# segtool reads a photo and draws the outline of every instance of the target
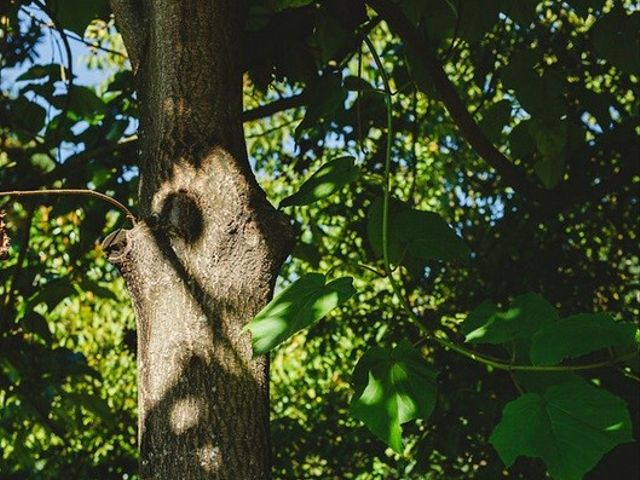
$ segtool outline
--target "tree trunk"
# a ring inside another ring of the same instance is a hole
[[[253,359],[249,334],[241,329],[269,300],[277,273],[290,248],[291,230],[284,217],[269,204],[249,168],[242,128],[242,71],[240,58],[244,3],[236,0],[112,0],[112,6],[132,62],[140,106],[140,209],[142,220],[112,243],[108,258],[120,268],[130,290],[138,320],[138,370],[140,467],[141,479],[261,479],[270,478],[268,363],[265,357]]]

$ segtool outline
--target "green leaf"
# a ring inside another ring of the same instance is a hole
[[[317,50],[317,55],[320,64],[325,64],[332,60],[338,60],[342,52],[348,50],[353,42],[353,35],[342,26],[338,20],[325,9],[322,8],[317,11],[317,18],[315,31],[312,40]]]
[[[536,119],[531,119],[527,124],[531,137],[535,140],[538,150],[545,159],[557,158],[561,153],[565,147],[568,137],[568,131],[567,122],[558,120],[552,121],[543,121]]]
[[[34,333],[41,337],[45,342],[50,343],[52,339],[52,335],[49,329],[47,320],[41,315],[36,312],[32,311],[27,313],[21,321],[24,329]]]
[[[509,140],[510,150],[513,158],[517,158],[525,162],[532,158],[537,150],[536,144],[529,131],[529,125],[528,127],[529,120],[519,122],[509,133]]]
[[[411,21],[414,25],[418,25],[421,19],[422,15],[426,12],[428,7],[428,3],[422,0],[395,0],[395,3],[399,4],[399,6],[402,10],[407,19]]]
[[[593,314],[579,314],[571,316],[549,325],[536,333],[533,337],[530,353],[531,362],[535,365],[557,365],[567,358],[573,358],[608,347],[627,347],[635,344],[636,327],[629,323],[617,322],[609,315],[605,313],[595,313]]]
[[[13,123],[20,128],[25,130],[33,134],[37,134],[43,127],[46,116],[46,112],[44,108],[37,103],[29,101],[23,96],[21,96],[9,103],[10,111],[10,117]]]
[[[602,389],[597,388],[583,380],[564,383],[549,387],[543,394],[529,393],[507,404],[504,409],[502,418],[490,437],[490,441],[507,467],[511,466],[519,456],[538,457],[544,461],[551,476],[558,480],[578,480],[596,465],[603,455],[617,445],[632,440],[630,417],[625,402],[621,399]]]
[[[431,413],[435,405],[437,392],[435,371],[426,365],[420,354],[407,340],[403,340],[392,350],[375,347],[367,351],[359,360],[354,370],[353,377],[355,391],[350,408],[352,416],[363,421],[372,432],[397,452],[403,451],[401,425],[417,418],[427,418]]]
[[[359,173],[359,168],[354,165],[355,158],[350,156],[345,156],[333,160],[323,165],[320,169],[313,173],[309,179],[303,183],[297,192],[286,198],[280,203],[280,207],[295,205],[306,205],[327,197],[355,179]]]
[[[465,243],[445,221],[442,217],[433,212],[412,209],[408,204],[395,200],[391,200],[389,206],[388,238],[389,256],[392,263],[402,263],[409,267],[416,261],[437,260],[448,261],[455,260],[466,261],[469,257],[469,250]],[[374,253],[378,256],[382,257],[382,228],[383,200],[379,198],[372,203],[368,213],[368,237]]]
[[[105,0],[57,0],[52,3],[56,18],[56,20],[60,22],[64,28],[83,36],[86,28],[93,19],[98,18],[108,18],[108,9]]]
[[[501,134],[504,127],[509,121],[511,117],[511,102],[508,100],[503,100],[492,105],[484,114],[482,120],[478,123],[481,129],[492,143],[497,143],[500,139]]]
[[[28,314],[33,308],[41,303],[45,303],[49,312],[50,312],[60,303],[67,298],[72,296],[77,293],[69,277],[62,277],[51,281],[41,286],[39,290],[29,299],[26,305],[25,310]]]
[[[563,177],[565,166],[565,162],[564,157],[556,157],[554,158],[544,159],[539,161],[534,164],[534,171],[545,187],[549,189],[553,188],[559,184]]]
[[[458,12],[456,11],[455,2],[448,0],[430,0],[425,8],[425,12],[422,17],[422,23],[424,26],[424,31],[429,38],[434,44],[438,44],[446,38],[451,37],[455,30],[458,17]]]
[[[57,81],[62,79],[62,71],[66,71],[65,77],[68,77],[68,71],[63,65],[55,63],[44,65],[35,65],[15,79],[16,81],[39,80],[49,77],[53,81]]]
[[[325,275],[318,273],[310,273],[303,276],[282,291],[251,321],[244,328],[252,333],[253,350],[255,355],[267,353],[295,333],[327,315],[332,310],[347,300],[355,293],[351,277],[342,277],[325,284],[326,280]]]
[[[624,8],[615,8],[595,23],[592,29],[594,47],[601,56],[616,67],[630,74],[640,74],[640,37],[638,33],[640,22],[640,12],[635,12],[629,15],[625,13]]]
[[[106,111],[106,106],[100,97],[98,97],[93,89],[88,87],[74,85],[69,94],[64,94],[53,97],[52,102],[55,107],[61,110],[68,106],[68,113],[71,118],[76,121],[82,120],[90,122],[95,121],[94,117],[103,115]],[[70,99],[67,105],[67,95],[70,95]]]
[[[348,76],[343,79],[343,85],[346,90],[351,91],[365,91],[374,90],[374,87],[368,82],[362,78],[357,76]]]
[[[536,8],[540,0],[511,0],[505,2],[505,13],[513,20],[522,26],[527,26],[535,20],[536,16]]]
[[[281,11],[290,8],[297,8],[305,6],[311,3],[314,0],[275,0],[276,11]]]
[[[529,338],[542,327],[557,321],[558,315],[556,309],[539,294],[529,293],[515,298],[508,310],[500,312],[492,302],[484,302],[475,309],[462,324],[462,332],[466,335],[465,342],[499,344],[522,338]]]
[[[116,424],[116,417],[106,401],[97,394],[92,394],[84,392],[69,392],[64,395],[75,405],[80,405],[90,412],[94,414],[103,421],[110,428],[115,428]]]
[[[305,90],[305,97],[309,99],[304,118],[295,131],[295,139],[298,140],[306,130],[317,127],[318,122],[324,119],[331,119],[335,117],[340,109],[344,108],[344,102],[347,96],[347,91],[343,88],[341,76],[337,74],[325,74],[314,84],[309,85]]]
[[[462,37],[472,42],[478,41],[482,39],[486,32],[488,32],[498,20],[499,6],[497,1],[481,2],[474,0],[462,0],[457,4],[461,6],[458,14],[460,18],[459,23],[459,30]]]

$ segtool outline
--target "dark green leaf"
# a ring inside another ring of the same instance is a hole
[[[557,310],[541,296],[534,293],[528,293],[515,298],[508,310],[500,312],[495,305],[490,302],[484,302],[473,311],[464,322],[462,326],[462,331],[466,336],[465,340],[468,342],[498,344],[508,342],[520,338],[529,338],[537,331],[546,325],[554,323],[558,318]]]
[[[353,40],[353,35],[344,28],[338,20],[325,9],[319,9],[315,32],[312,40],[317,50],[317,57],[320,63],[324,65],[332,60],[338,60],[342,52],[349,48]]]
[[[461,36],[467,40],[474,42],[481,40],[486,32],[488,32],[498,20],[499,6],[497,1],[480,2],[476,0],[463,0],[458,3],[459,7],[460,5],[458,14],[460,18],[459,23],[459,31]]]
[[[624,71],[635,75],[640,74],[640,36],[638,32],[640,28],[640,11],[632,14],[626,14],[623,8],[614,8],[597,22],[592,28],[594,45],[597,52],[611,64]]]
[[[503,10],[510,18],[522,26],[526,27],[534,21],[536,17],[536,8],[540,0],[508,0],[503,2],[505,6]]]
[[[559,184],[563,177],[565,166],[564,157],[559,156],[554,158],[544,159],[535,163],[534,167],[534,171],[545,187],[550,189],[553,188]]]
[[[346,76],[343,81],[343,85],[346,90],[353,91],[373,90],[374,88],[370,83],[360,77],[354,76]]]
[[[337,112],[344,107],[344,102],[348,93],[343,87],[340,75],[334,74],[324,74],[315,84],[308,86],[305,90],[305,95],[309,100],[303,121],[296,128],[295,136],[296,140],[299,139],[305,130],[316,127],[318,122],[322,119],[326,119],[330,120],[337,115]]]
[[[49,312],[53,310],[56,306],[66,298],[74,295],[76,291],[69,277],[63,277],[51,281],[40,287],[39,291],[32,296],[27,303],[25,311],[28,313],[37,305],[41,303],[45,303]]]
[[[469,256],[469,251],[467,246],[447,223],[437,213],[413,209],[403,202],[392,200],[389,206],[388,244],[390,261],[394,263],[402,263],[408,266],[413,259],[450,261],[455,260],[466,261]],[[373,250],[380,258],[382,254],[382,231],[383,201],[379,197],[371,206],[368,213],[368,237]]]
[[[525,162],[533,157],[537,149],[535,141],[530,134],[528,125],[529,121],[520,121],[511,131],[509,135],[509,142],[512,158],[519,159]]]
[[[319,273],[310,273],[301,277],[281,292],[250,322],[245,326],[245,330],[249,330],[252,334],[253,349],[255,355],[267,353],[295,333],[327,315],[332,310],[347,300],[355,293],[351,277],[342,277],[325,284],[326,280],[325,276]]]
[[[34,65],[24,73],[17,77],[16,81],[37,80],[43,79],[48,77],[51,81],[57,81],[62,79],[62,70],[66,71],[65,76],[67,79],[68,73],[65,67],[59,64],[53,63],[52,64],[42,65]]]
[[[617,445],[632,440],[631,422],[627,408],[623,400],[604,390],[595,387],[583,380],[564,383],[549,387],[544,394],[529,393],[507,404],[504,409],[502,418],[489,439],[507,467],[511,466],[519,456],[539,457],[544,461],[552,477],[561,480],[577,480],[594,467],[603,455]]]
[[[56,0],[53,4],[56,20],[60,22],[64,28],[83,36],[86,28],[93,19],[98,18],[105,18],[108,14],[108,9],[104,0]]]
[[[355,392],[351,402],[351,414],[362,421],[373,433],[397,452],[402,452],[402,432],[401,425],[417,418],[427,418],[433,410],[436,400],[436,373],[425,363],[420,354],[407,340],[403,340],[393,350],[375,347],[367,351],[359,360],[354,370],[353,377]]]
[[[311,3],[314,0],[275,0],[276,10],[280,11],[289,8],[297,8],[305,6]]]
[[[48,343],[52,340],[52,335],[49,329],[47,320],[41,315],[36,312],[32,311],[25,315],[21,322],[25,330],[35,333]]]
[[[333,160],[323,165],[320,169],[313,173],[309,179],[303,183],[297,192],[286,198],[280,203],[280,207],[292,205],[307,205],[323,198],[327,197],[355,179],[359,173],[359,169],[354,164],[354,158],[350,156],[345,156]]]
[[[93,89],[83,86],[74,86],[71,90],[69,103],[67,105],[67,93],[53,97],[52,104],[62,111],[67,106],[69,115],[74,121],[82,120],[91,122],[95,116],[105,114],[106,107],[102,100],[98,97]]]
[[[615,322],[611,316],[605,313],[597,313],[593,314],[579,314],[571,316],[549,325],[539,331],[533,336],[530,354],[532,363],[536,365],[557,365],[567,358],[574,358],[598,350],[609,347],[623,347],[635,344],[636,327],[629,323]]]
[[[28,100],[24,96],[20,96],[9,104],[12,123],[20,129],[24,130],[32,134],[36,134],[43,128],[46,115],[46,112],[44,108],[36,103]]]
[[[507,125],[511,117],[511,102],[508,100],[503,100],[494,104],[485,112],[482,119],[478,124],[488,139],[493,143],[497,143],[500,139],[503,128]]]

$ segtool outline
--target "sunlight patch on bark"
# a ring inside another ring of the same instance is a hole
[[[190,396],[176,401],[171,410],[170,419],[170,424],[172,429],[176,434],[180,434],[197,425],[204,407],[202,400],[196,397]]]

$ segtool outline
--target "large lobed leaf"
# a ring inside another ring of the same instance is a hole
[[[446,261],[457,260],[464,261],[469,259],[469,250],[464,242],[447,223],[442,217],[435,213],[411,208],[408,204],[393,199],[389,205],[388,246],[389,255],[391,263],[401,263],[410,268],[419,267],[429,260],[439,260]],[[382,199],[377,199],[372,204],[368,213],[368,235],[371,246],[376,255],[382,256],[382,229],[383,203]]]
[[[557,321],[558,315],[556,309],[539,294],[529,293],[515,298],[510,308],[505,311],[500,311],[495,304],[487,301],[478,306],[465,321],[462,327],[467,342],[498,344],[508,342],[520,338],[528,338],[545,325]]]
[[[607,313],[578,314],[559,320],[557,310],[538,294],[529,293],[515,298],[508,310],[501,311],[492,303],[488,301],[482,302],[467,318],[461,327],[467,342],[494,344],[502,344],[517,340],[525,340],[520,344],[528,349],[530,362],[535,365],[557,365],[567,358],[575,358],[605,348],[619,348],[627,352],[637,347],[635,326],[629,323],[617,322]]]
[[[252,333],[253,350],[255,355],[267,353],[295,333],[322,318],[339,305],[347,300],[355,293],[351,277],[342,277],[327,283],[325,275],[318,273],[310,273],[303,276],[282,291],[244,327]]]
[[[549,325],[539,331],[533,336],[530,354],[532,363],[536,365],[557,365],[567,358],[574,358],[601,349],[611,347],[628,347],[635,344],[636,327],[629,323],[617,322],[609,315],[605,313],[596,313],[592,314],[579,314],[571,316]]]
[[[393,350],[377,347],[371,348],[361,357],[354,370],[353,377],[355,392],[351,404],[351,414],[356,418],[362,420],[373,433],[397,452],[401,452],[403,447],[401,425],[417,418],[427,418],[433,410],[436,400],[436,372],[426,364],[418,352],[408,341],[403,340]]]
[[[577,480],[594,467],[603,455],[617,445],[632,440],[630,415],[623,400],[602,389],[596,388],[575,375],[574,380],[549,387],[542,393],[528,393],[509,403],[504,408],[502,418],[490,437],[490,441],[507,467],[511,466],[519,456],[538,457],[544,461],[552,477],[557,480]]]

